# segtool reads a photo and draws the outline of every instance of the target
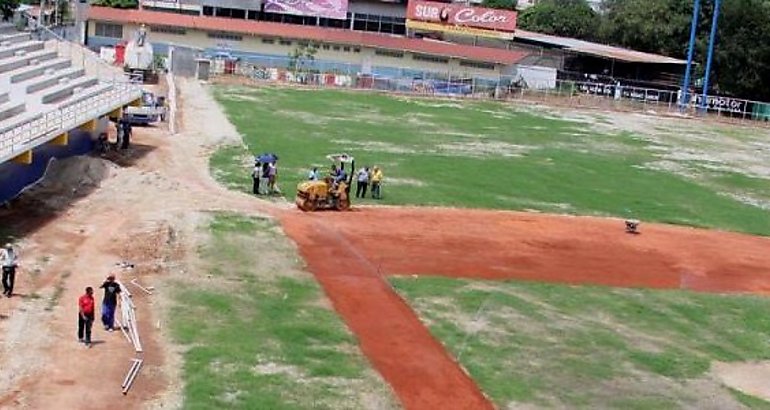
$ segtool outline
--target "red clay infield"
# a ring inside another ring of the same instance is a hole
[[[342,317],[359,339],[363,351],[408,409],[479,409],[492,407],[474,383],[430,334],[407,304],[391,289],[382,275],[416,274],[489,279],[518,279],[578,284],[659,288],[680,288],[700,291],[770,293],[770,239],[732,233],[642,223],[639,235],[626,234],[621,220],[493,211],[407,208],[361,208],[347,213],[285,213],[281,218],[286,233],[299,245],[301,253]]]

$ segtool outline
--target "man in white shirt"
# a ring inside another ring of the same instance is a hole
[[[16,270],[18,266],[18,254],[9,242],[0,252],[0,266],[2,269],[2,276],[3,294],[9,298],[12,296],[15,279]]]
[[[368,167],[362,167],[357,174],[357,181],[356,198],[365,198],[366,196],[369,180],[369,171]]]

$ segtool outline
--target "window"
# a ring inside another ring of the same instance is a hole
[[[259,12],[255,10],[248,10],[248,14],[247,18],[250,20],[258,20],[258,18]]]
[[[360,53],[361,51],[361,49],[359,48],[354,48],[353,51],[355,53]]]
[[[236,34],[221,32],[208,32],[207,35],[209,38],[216,39],[236,41],[242,41],[242,36]]]
[[[322,49],[325,50],[329,50],[330,48],[331,47],[327,44],[323,44],[325,45],[322,45]]]
[[[413,56],[413,60],[420,61],[438,63],[442,64],[446,64],[448,63],[448,59],[446,58],[434,56],[419,54],[414,54]]]
[[[118,24],[100,23],[95,23],[95,35],[98,36],[112,38],[123,38],[123,26]]]
[[[291,44],[293,43],[289,40],[281,39],[279,42],[280,45],[289,46],[293,45]]]
[[[343,47],[343,51],[346,52],[350,52],[351,50],[351,48],[346,46],[347,47]]]
[[[275,43],[275,39],[271,38],[262,38],[261,42],[265,44],[273,44]]]
[[[375,50],[375,55],[390,57],[395,58],[402,58],[404,57],[404,53],[402,52],[386,50]]]
[[[214,14],[214,8],[211,6],[203,6],[202,12],[204,16],[213,16]]]
[[[333,50],[336,51],[340,51],[340,46],[335,46],[337,45],[333,46]]]
[[[404,34],[406,31],[404,18],[391,16],[384,16],[372,14],[357,13],[354,15],[353,28],[355,30],[386,33],[395,34]]]
[[[179,35],[184,35],[186,34],[186,30],[182,28],[178,27],[168,26],[150,26],[150,31],[152,32],[165,33]]]
[[[472,61],[460,61],[460,66],[470,67],[475,68],[490,70],[494,70],[495,69],[495,65],[491,63],[480,62]]]
[[[300,47],[307,47],[309,46],[309,42],[307,41],[299,41],[298,44]]]

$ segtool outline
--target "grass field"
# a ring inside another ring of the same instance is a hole
[[[768,408],[768,403],[722,386],[708,373],[712,361],[727,362],[770,359],[770,344],[766,341],[770,331],[770,298],[709,295],[688,292],[565,286],[533,283],[473,281],[423,277],[391,279],[394,286],[410,303],[433,333],[466,368],[484,391],[502,408],[524,403],[547,407],[586,408],[735,408],[738,401],[752,408]]]
[[[698,147],[712,157],[695,150],[691,139],[679,144],[681,133],[697,136],[696,132],[669,130],[673,138],[655,140],[637,133],[602,130],[604,119],[558,119],[548,114],[491,102],[458,102],[398,97],[354,92],[220,86],[215,88],[215,95],[243,137],[248,149],[229,147],[217,152],[210,161],[215,176],[229,187],[245,191],[249,189],[249,155],[269,151],[280,154],[280,185],[291,200],[297,182],[303,180],[310,166],[329,167],[324,155],[342,151],[357,157],[357,165],[380,165],[386,174],[383,203],[510,209],[531,209],[559,213],[609,215],[680,224],[711,227],[766,235],[770,234],[770,220],[764,207],[770,206],[770,180],[734,166],[728,160],[715,157],[726,150],[704,134]],[[738,146],[753,147],[755,136],[738,133],[730,137],[725,130],[724,138],[733,138]]]
[[[218,214],[208,224],[208,241],[199,248],[205,274],[177,279],[174,298],[172,335],[184,349],[184,409],[230,408],[253,409],[336,409],[391,408],[392,400],[388,388],[370,368],[356,347],[356,341],[327,304],[319,287],[310,275],[302,271],[293,249],[272,222],[234,215]]]
[[[485,102],[420,99],[354,92],[218,86],[213,91],[244,139],[245,147],[225,147],[214,154],[210,163],[214,176],[233,190],[249,191],[251,155],[269,151],[280,155],[280,185],[290,198],[296,183],[303,180],[310,166],[328,167],[324,155],[344,151],[355,156],[359,165],[381,165],[386,175],[383,203],[526,210],[576,214],[609,215],[770,235],[770,170],[768,158],[770,135],[764,131],[620,114],[574,114],[554,115],[552,111]],[[395,288],[500,408],[523,406],[567,408],[769,408],[769,403],[724,386],[711,370],[712,363],[770,359],[770,300],[761,297],[708,295],[688,292],[565,286],[531,283],[473,281],[423,277],[392,279]]]

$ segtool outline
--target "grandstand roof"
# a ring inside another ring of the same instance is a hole
[[[545,44],[581,54],[586,54],[608,59],[626,62],[638,63],[661,64],[674,64],[681,65],[686,64],[686,61],[660,55],[648,53],[607,45],[580,40],[572,38],[549,35],[517,29],[514,36],[518,39]]]
[[[145,10],[125,10],[91,6],[89,12],[89,19],[93,20],[126,23],[170,26],[209,31],[220,31],[259,36],[275,37],[368,47],[404,51],[476,61],[509,65],[519,63],[528,53],[520,51],[457,44],[438,41],[341,29],[226,18],[199,16],[193,16]]]

